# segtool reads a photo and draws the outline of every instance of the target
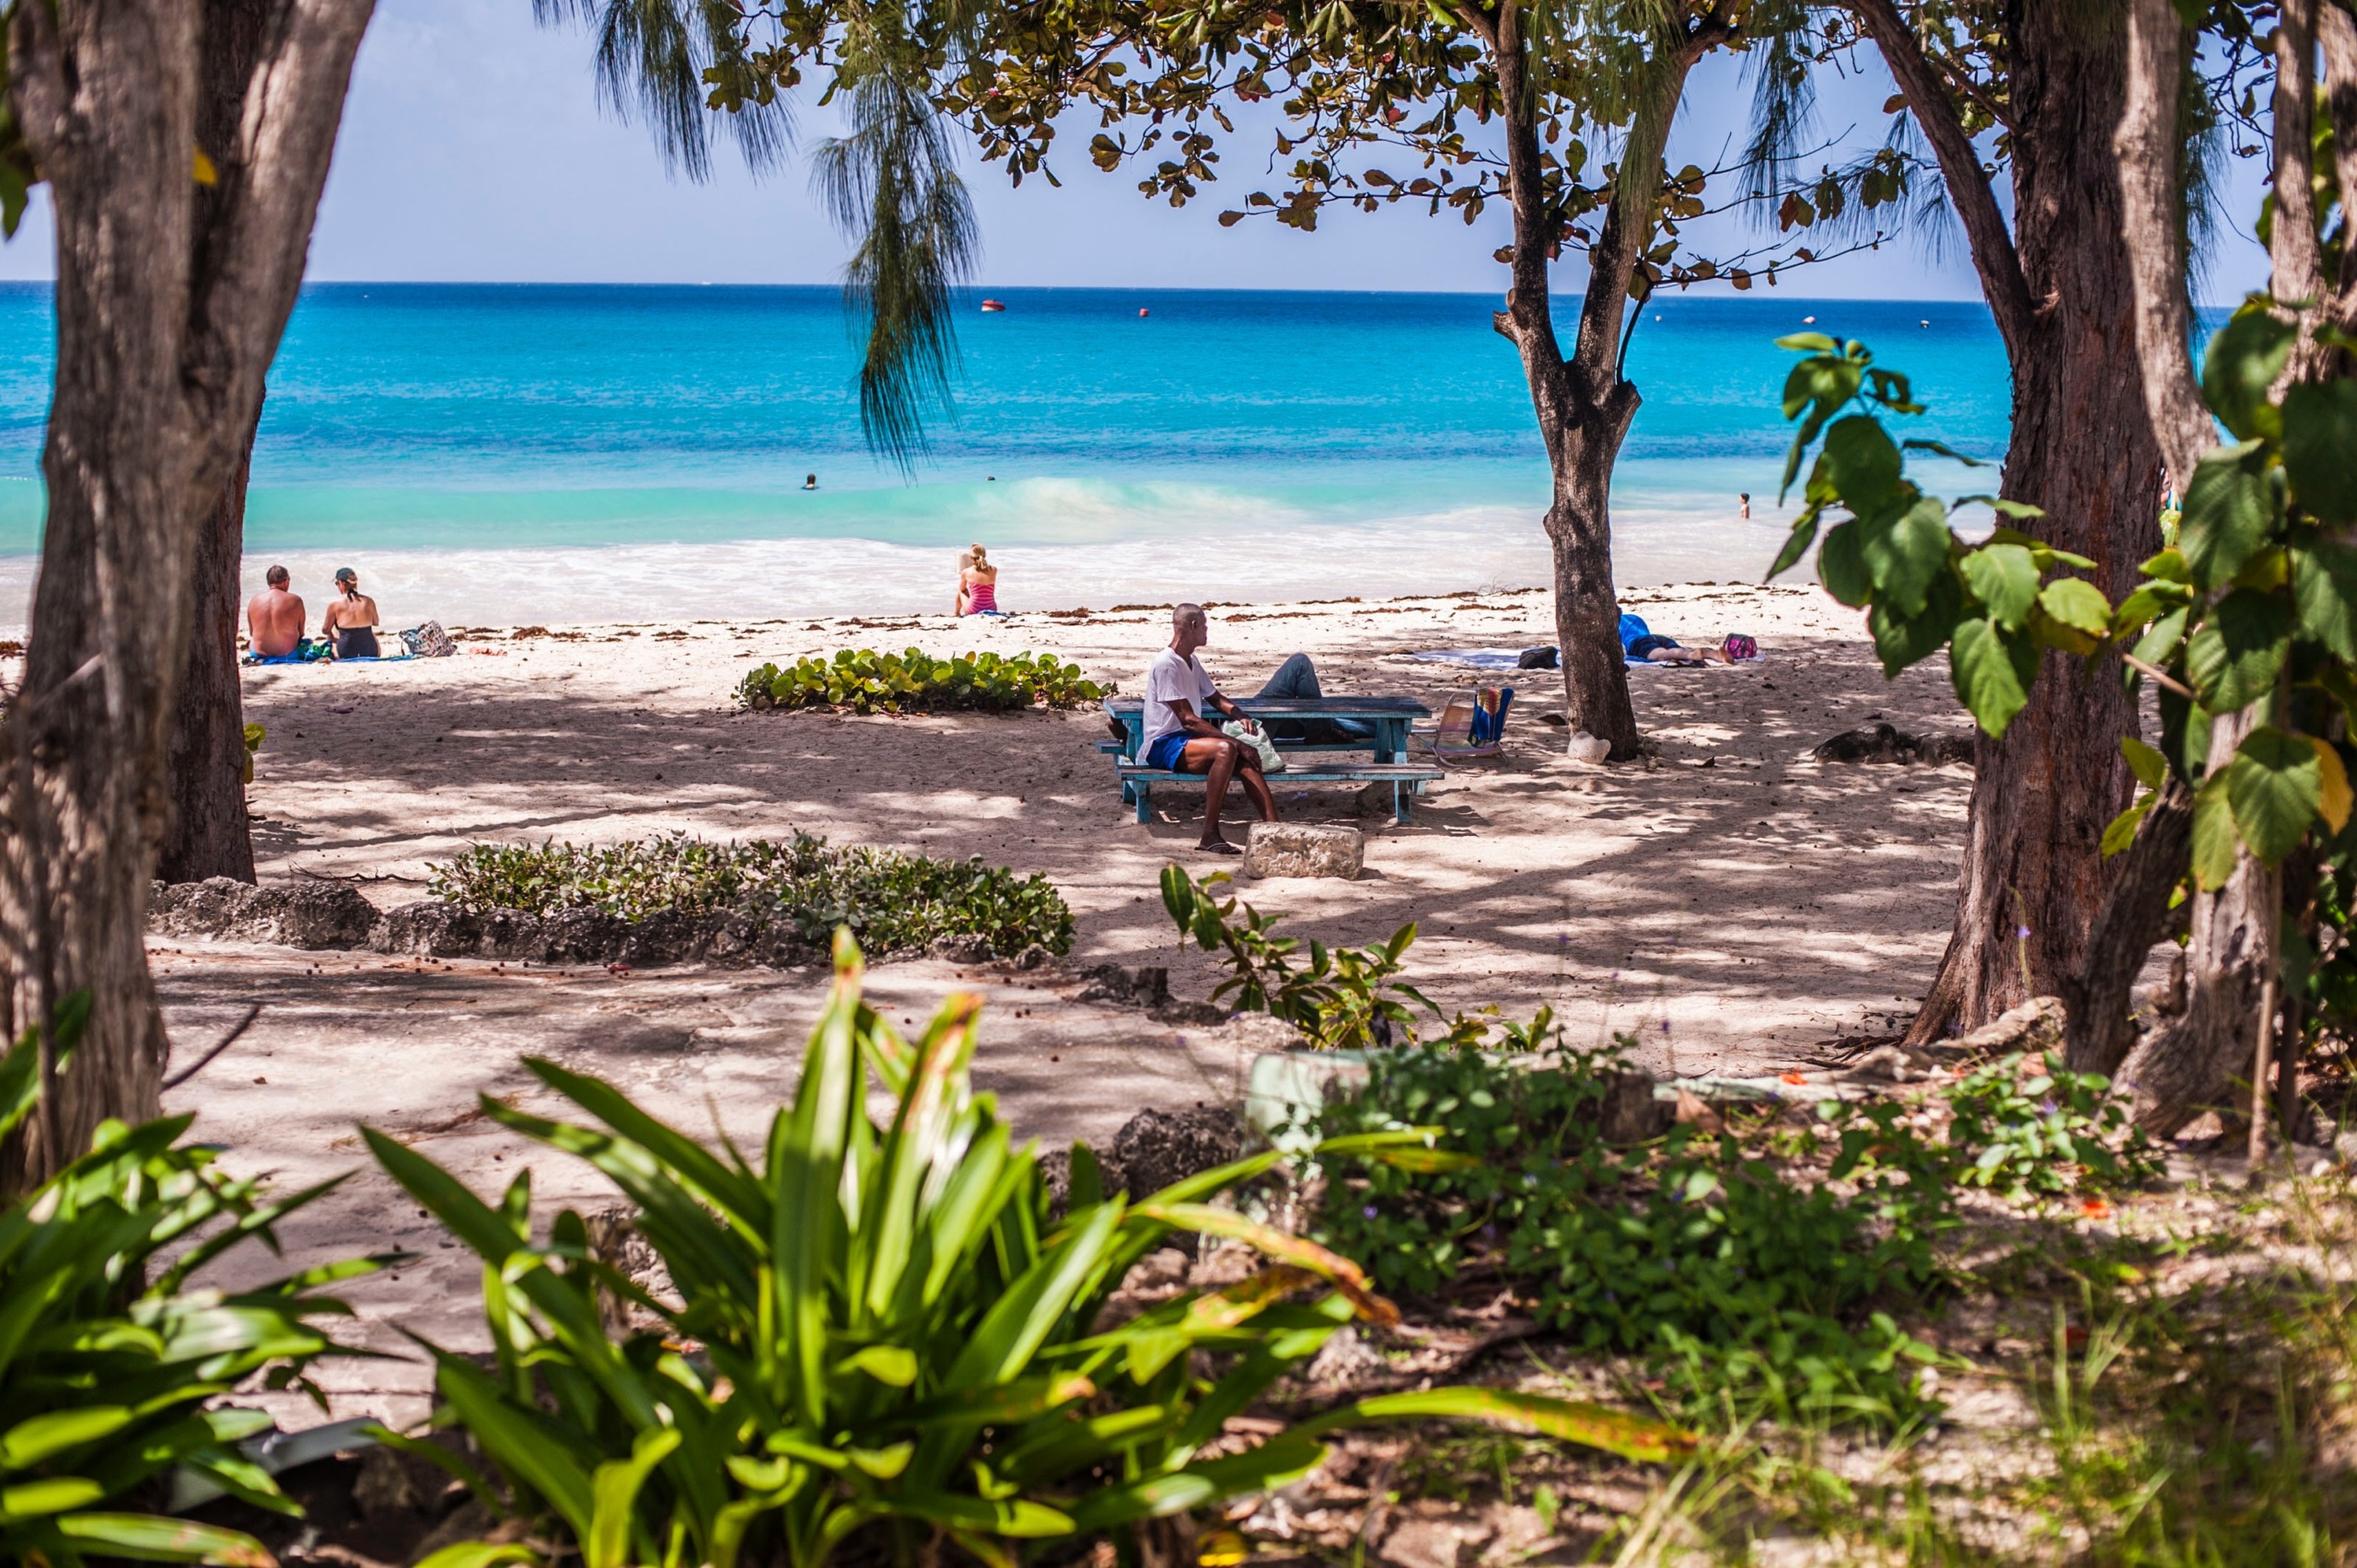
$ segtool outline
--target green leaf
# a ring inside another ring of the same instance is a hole
[[[1933,498],[1922,498],[1886,524],[1867,525],[1861,541],[1861,557],[1875,584],[1877,603],[1887,598],[1908,616],[1921,613],[1933,579],[1948,573],[1952,540],[1944,507]]]
[[[2132,842],[2139,826],[2150,812],[2158,796],[2148,793],[2133,806],[2123,811],[2107,824],[2100,842],[2100,854],[2107,859],[2125,850]]]
[[[1877,600],[1868,611],[1868,626],[1886,676],[1893,677],[1946,645],[1959,619],[1964,616],[1964,597],[1956,573],[1946,571],[1933,580],[1921,612],[1911,616],[1901,613],[1895,605]]]
[[[1089,1495],[1074,1510],[1073,1524],[1078,1530],[1094,1532],[1146,1517],[1160,1517],[1191,1510],[1233,1495],[1279,1489],[1309,1474],[1326,1458],[1326,1447],[1313,1440],[1285,1433],[1239,1455],[1190,1464],[1177,1471],[1150,1477],[1127,1486],[1107,1488]]]
[[[1958,696],[1984,732],[1993,738],[2000,737],[2026,704],[2028,680],[2021,669],[2022,661],[2003,630],[1991,620],[1974,618],[1957,623],[1950,645],[1952,679]],[[2036,649],[2028,650],[2033,673]]]
[[[58,1531],[71,1540],[99,1550],[99,1554],[146,1561],[193,1562],[223,1565],[226,1568],[275,1568],[275,1561],[260,1541],[243,1532],[192,1521],[143,1515],[91,1512],[70,1515],[56,1521]]]
[[[2307,547],[2291,552],[2291,582],[2299,635],[2321,645],[2343,662],[2357,662],[2357,550],[2321,539]],[[2351,459],[2357,461],[2357,448],[2352,448]]]
[[[1991,618],[2008,629],[2020,629],[2038,594],[2040,574],[2028,549],[2017,544],[1990,544],[1964,555],[1959,564],[1968,587],[1986,609]]]
[[[2201,377],[2205,399],[2220,421],[2240,440],[2276,436],[2282,433],[2282,413],[2270,401],[2270,390],[2282,374],[2297,331],[2292,324],[2278,319],[2261,304],[2247,305],[2210,340]]]
[[[1771,581],[1794,565],[1803,558],[1816,539],[1822,515],[1820,507],[1810,505],[1796,518],[1786,541],[1766,575],[1766,580]]]
[[[2288,389],[2282,406],[2282,461],[2300,506],[2328,525],[2357,521],[2357,380],[2340,378],[2322,383],[2301,382]]]
[[[1896,496],[1903,468],[1901,454],[1875,417],[1859,412],[1836,421],[1826,433],[1822,452],[1826,474],[1853,514],[1863,517],[1881,512]],[[1945,539],[1945,512],[1941,514],[1940,531]]]
[[[529,1549],[519,1544],[497,1544],[481,1541],[459,1543],[440,1549],[419,1562],[415,1568],[502,1568],[507,1564],[539,1564],[541,1560]]]
[[[2122,736],[2120,749],[2135,777],[2148,789],[2157,790],[2163,787],[2168,774],[2167,761],[2162,753],[2135,736]]]
[[[1640,1462],[1665,1462],[1692,1454],[1698,1446],[1694,1434],[1671,1425],[1602,1406],[1482,1387],[1451,1387],[1373,1397],[1326,1413],[1296,1426],[1290,1436],[1313,1437],[1331,1430],[1394,1421],[1467,1420],[1516,1433],[1547,1436],[1592,1447]]]
[[[2112,607],[2094,584],[2076,577],[2060,577],[2049,583],[2038,595],[2038,604],[2051,619],[2098,638],[2107,636],[2110,628]]]
[[[76,1475],[39,1479],[0,1489],[0,1523],[59,1514],[104,1500],[106,1493],[97,1482]]]
[[[905,1388],[915,1383],[919,1369],[917,1356],[913,1351],[902,1346],[877,1344],[868,1346],[838,1363],[834,1370],[838,1374],[857,1371],[890,1387]]]
[[[1788,351],[1814,354],[1838,355],[1840,344],[1828,334],[1817,332],[1804,332],[1783,336],[1775,340],[1775,346]],[[1794,386],[1800,384],[1801,366],[1796,366],[1787,381],[1786,399],[1786,417],[1790,418],[1807,401],[1805,395],[1799,402],[1792,401]]]
[[[2264,477],[2264,448],[2261,443],[2247,440],[2239,446],[2216,449],[2201,457],[2187,486],[2179,525],[2180,547],[2196,586],[2211,590],[2223,586],[2271,540],[2277,514]]]
[[[2191,868],[2197,886],[2207,892],[2223,888],[2231,877],[2242,847],[2226,786],[2228,769],[2204,778],[2196,794],[2191,839]]]
[[[2245,708],[2271,691],[2288,649],[2292,622],[2290,609],[2280,597],[2245,589],[2228,594],[2214,606],[2208,621],[2189,642],[2186,663],[2189,682],[2206,707],[2215,714]]]
[[[58,1453],[106,1436],[131,1423],[134,1412],[126,1407],[96,1405],[55,1411],[28,1419],[8,1430],[0,1439],[0,1465],[14,1471],[30,1469]]]
[[[1821,583],[1837,601],[1853,608],[1865,606],[1872,598],[1873,582],[1861,555],[1863,538],[1862,525],[1853,520],[1841,523],[1827,532],[1818,550],[1817,567]]]
[[[628,1459],[605,1462],[597,1467],[592,1482],[593,1504],[590,1528],[582,1543],[584,1568],[629,1568],[632,1562],[637,1500],[646,1480],[659,1463],[679,1446],[684,1437],[676,1427],[658,1427],[638,1434]]]
[[[2305,738],[2270,726],[2259,726],[2245,738],[2225,773],[2227,793],[2235,824],[2255,855],[2269,865],[2278,864],[2298,845],[2317,819],[2323,801],[2323,780],[2316,752]]]

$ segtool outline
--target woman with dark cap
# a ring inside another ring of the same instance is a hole
[[[376,631],[380,615],[373,598],[359,592],[356,573],[351,567],[342,567],[333,574],[337,594],[330,599],[323,618],[322,635],[333,644],[336,659],[376,658],[381,656]]]

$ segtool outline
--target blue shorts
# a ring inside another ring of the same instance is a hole
[[[1147,749],[1144,759],[1148,766],[1163,771],[1179,772],[1189,737],[1183,730],[1161,737]]]
[[[1646,633],[1633,639],[1626,645],[1624,651],[1626,659],[1643,661],[1651,652],[1663,648],[1676,648],[1681,645],[1673,639],[1661,634]]]

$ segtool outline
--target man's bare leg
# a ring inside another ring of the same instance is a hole
[[[1241,744],[1231,738],[1197,738],[1189,740],[1180,758],[1182,772],[1207,773],[1204,830],[1198,845],[1199,849],[1234,851],[1222,835],[1220,819],[1227,787],[1238,770]]]
[[[1259,811],[1263,821],[1273,822],[1278,820],[1278,813],[1272,793],[1267,784],[1257,749],[1242,747],[1237,778]]]

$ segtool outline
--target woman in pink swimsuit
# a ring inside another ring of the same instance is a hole
[[[984,547],[977,542],[961,560],[959,614],[1002,614],[995,601],[996,568],[989,563]]]

